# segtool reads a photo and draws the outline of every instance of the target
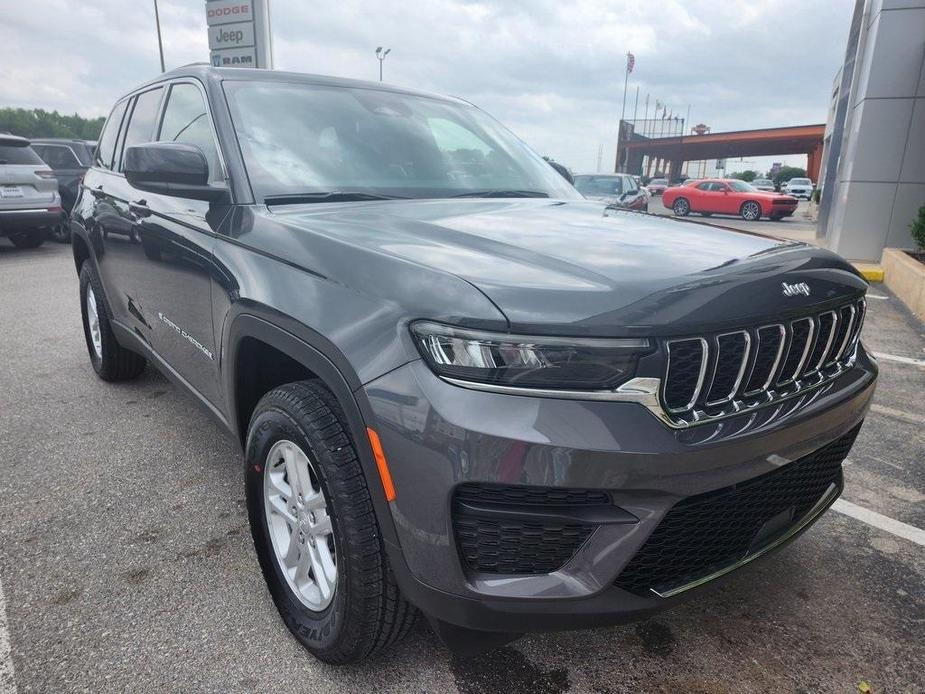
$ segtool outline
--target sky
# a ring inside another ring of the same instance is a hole
[[[637,64],[629,79],[627,118],[632,116],[637,85],[640,91],[639,117],[647,93],[683,117],[690,105],[691,124],[704,123],[717,131],[825,122],[834,77],[842,62],[854,0],[651,0],[431,0],[377,1],[271,0],[275,68],[372,80],[378,79],[377,45],[393,49],[384,64],[386,82],[465,98],[492,114],[538,151],[578,171],[597,171],[599,146],[604,145],[604,170],[612,165],[622,101],[627,51],[634,53]],[[160,72],[152,0],[1,0],[0,47],[5,72],[0,84],[0,106],[37,107],[90,116],[105,115],[119,96]],[[203,0],[159,0],[166,68],[209,59]],[[771,158],[729,162],[727,171],[769,168]],[[804,166],[806,157],[774,157],[778,161]]]

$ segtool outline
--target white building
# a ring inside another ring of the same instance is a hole
[[[826,149],[819,183],[823,188],[817,233],[831,249],[852,260],[879,261],[884,247],[913,247],[908,227],[921,205],[925,205],[925,0],[857,0],[843,66],[836,78],[826,134]]]

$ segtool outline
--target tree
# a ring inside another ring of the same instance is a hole
[[[918,246],[920,251],[925,252],[925,206],[921,206],[918,211],[918,217],[909,226],[912,237]]]
[[[0,108],[0,131],[28,138],[52,137],[97,140],[105,120],[103,117],[88,119],[77,114],[63,115],[56,111],[46,111],[42,109]]]
[[[736,172],[729,174],[729,178],[742,180],[746,182],[751,182],[760,176],[759,172],[752,170],[744,170],[746,171]]]
[[[797,167],[783,166],[773,179],[775,186],[779,186],[787,182],[792,178],[799,177],[806,177],[807,173],[805,169]]]

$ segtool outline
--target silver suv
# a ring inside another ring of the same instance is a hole
[[[59,224],[63,211],[56,178],[45,162],[31,148],[29,139],[3,134],[0,137],[0,236],[7,236],[13,244],[20,248],[36,248],[45,240],[46,228]]]

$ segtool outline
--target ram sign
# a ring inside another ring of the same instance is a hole
[[[272,42],[269,21],[269,0],[207,0],[205,4],[211,65],[218,67],[243,67],[272,68]]]

